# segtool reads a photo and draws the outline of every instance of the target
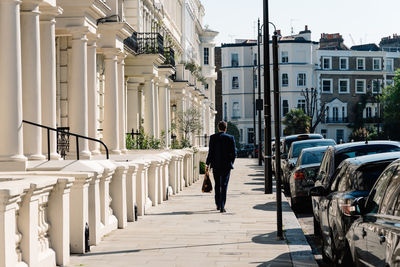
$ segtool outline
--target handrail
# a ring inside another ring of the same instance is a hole
[[[109,152],[107,147],[103,141],[93,138],[65,131],[57,129],[43,125],[28,121],[24,120],[21,122],[26,123],[35,126],[47,129],[47,135],[48,155],[48,160],[50,160],[50,130],[56,132],[60,132],[67,135],[71,135],[76,137],[76,146],[77,156],[77,160],[79,160],[79,138],[81,138],[93,141],[98,142],[104,146],[106,153],[106,158],[109,159]]]

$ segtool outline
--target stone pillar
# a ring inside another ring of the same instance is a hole
[[[118,104],[119,126],[119,143],[120,149],[122,153],[126,153],[127,152],[126,145],[126,121],[125,100],[126,96],[125,94],[126,90],[125,74],[124,70],[125,64],[124,60],[126,56],[124,55],[126,54],[121,53],[118,58]]]
[[[121,154],[119,143],[119,127],[118,104],[118,77],[117,60],[117,56],[119,52],[119,49],[112,48],[108,48],[104,50],[105,60],[104,58],[105,66],[105,83],[104,106],[104,111],[103,134],[103,140],[108,147],[110,153],[115,154]]]
[[[20,15],[20,1],[12,0],[2,0],[0,3],[0,15],[1,19],[0,28],[0,38],[2,41],[0,48],[0,86],[1,90],[0,105],[0,136],[3,141],[0,147],[0,170],[25,170],[26,166],[26,159],[23,155],[22,117],[22,91],[21,68],[21,48]]]
[[[127,218],[127,222],[131,222],[135,221],[135,207],[137,203],[136,196],[137,196],[136,191],[136,181],[137,177],[138,165],[130,163],[129,164],[129,168],[126,175],[126,196]]]
[[[165,84],[161,84],[159,87],[159,119],[160,133],[164,131],[164,137],[165,147],[169,147],[169,140],[168,136],[170,135],[169,130],[169,123],[170,125],[169,116],[169,106],[170,108],[168,93],[169,90]]]
[[[89,37],[88,45],[87,49],[88,77],[88,136],[97,139],[98,117],[98,103],[97,80],[96,57],[96,44],[97,36],[94,35]],[[100,154],[100,143],[91,141],[89,143],[89,148],[92,154],[92,155],[96,155]]]
[[[72,38],[72,48],[71,69],[70,81],[68,91],[69,119],[70,131],[84,136],[88,136],[88,93],[87,58],[87,37],[88,29],[85,27],[78,27],[74,28],[71,28]],[[88,140],[80,138],[79,141],[79,150],[80,158],[90,158],[91,154],[89,150]],[[71,138],[70,150],[72,154],[77,153],[76,148],[75,138]]]
[[[127,212],[126,189],[126,175],[129,167],[122,165],[117,165],[115,172],[109,185],[109,190],[112,201],[111,202],[111,207],[115,216],[118,221],[118,228],[122,229],[127,227]]]
[[[138,90],[139,84],[139,83],[128,80],[127,87],[127,123],[128,127],[127,131],[130,132],[133,128],[135,132],[137,130],[138,130],[140,126],[139,94]]]
[[[57,128],[57,116],[56,105],[57,101],[56,88],[57,90],[56,81],[56,65],[55,22],[55,16],[61,14],[60,8],[54,7],[47,7],[43,8],[40,8],[41,15],[40,16],[40,27],[41,71],[41,116],[42,124],[53,128]],[[56,160],[60,159],[60,155],[57,152],[57,133],[50,130],[50,158]],[[42,152],[46,154],[48,149],[47,140],[47,131],[43,130]]]
[[[41,124],[41,75],[40,52],[40,43],[39,2],[28,1],[24,1],[21,6],[21,43],[22,65],[22,85],[23,115],[23,119],[29,121],[36,123]],[[24,140],[24,154],[27,155],[29,160],[44,160],[45,158],[42,154],[42,129],[36,126],[24,124],[24,132],[23,136]]]
[[[145,85],[143,89],[144,91],[145,102],[144,115],[144,129],[145,133],[151,136],[156,136],[155,117],[155,106],[154,97],[155,85],[153,79],[146,79],[145,81]]]
[[[153,97],[154,103],[154,119],[155,133],[154,137],[156,138],[160,138],[160,116],[159,97],[159,83],[157,82],[155,83],[154,92],[154,99]]]

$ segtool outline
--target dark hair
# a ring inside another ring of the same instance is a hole
[[[224,121],[220,121],[218,124],[218,129],[221,131],[225,131],[227,128],[227,123]]]

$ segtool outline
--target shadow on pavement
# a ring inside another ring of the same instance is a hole
[[[150,216],[165,215],[185,215],[202,214],[211,214],[219,211],[215,209],[207,209],[209,210],[195,211],[178,211],[162,213],[152,213],[146,214],[146,216]]]
[[[272,202],[268,202],[264,204],[260,204],[253,206],[253,209],[259,210],[270,211],[276,211],[276,202],[274,201]],[[290,206],[287,203],[283,202],[282,203],[282,211],[285,212],[290,212],[291,210]]]
[[[274,244],[276,245],[281,244],[285,244],[286,242],[286,240],[277,240],[277,232],[275,231],[267,233],[263,234],[262,234],[252,237],[252,242],[259,244]]]
[[[246,182],[248,183],[243,183],[246,185],[264,185],[264,182]]]
[[[248,176],[253,177],[264,177],[264,173],[260,174],[262,173],[258,174],[248,174]]]
[[[269,267],[271,266],[276,267],[274,266],[283,267],[288,267],[293,266],[292,263],[290,253],[284,253],[271,260],[266,262],[252,262],[252,264],[258,264],[257,267]]]

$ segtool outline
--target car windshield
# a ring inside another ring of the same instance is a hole
[[[321,163],[323,155],[324,155],[325,150],[320,150],[322,151],[313,151],[307,152],[302,154],[301,164],[304,165],[308,164]]]
[[[359,190],[366,191],[370,191],[378,178],[383,171],[389,164],[391,162],[384,162],[377,164],[369,165],[356,172],[356,176],[355,183],[353,187],[354,189]]]
[[[348,158],[352,158],[365,155],[375,154],[380,153],[391,152],[400,151],[400,147],[392,145],[378,144],[380,145],[367,145],[363,146],[355,147],[351,149],[340,152],[335,155],[335,169],[337,168],[342,161]]]
[[[298,157],[303,148],[308,148],[313,147],[324,146],[335,145],[334,141],[332,140],[320,140],[322,141],[314,142],[302,142],[294,143],[292,147],[291,157],[294,158]]]

